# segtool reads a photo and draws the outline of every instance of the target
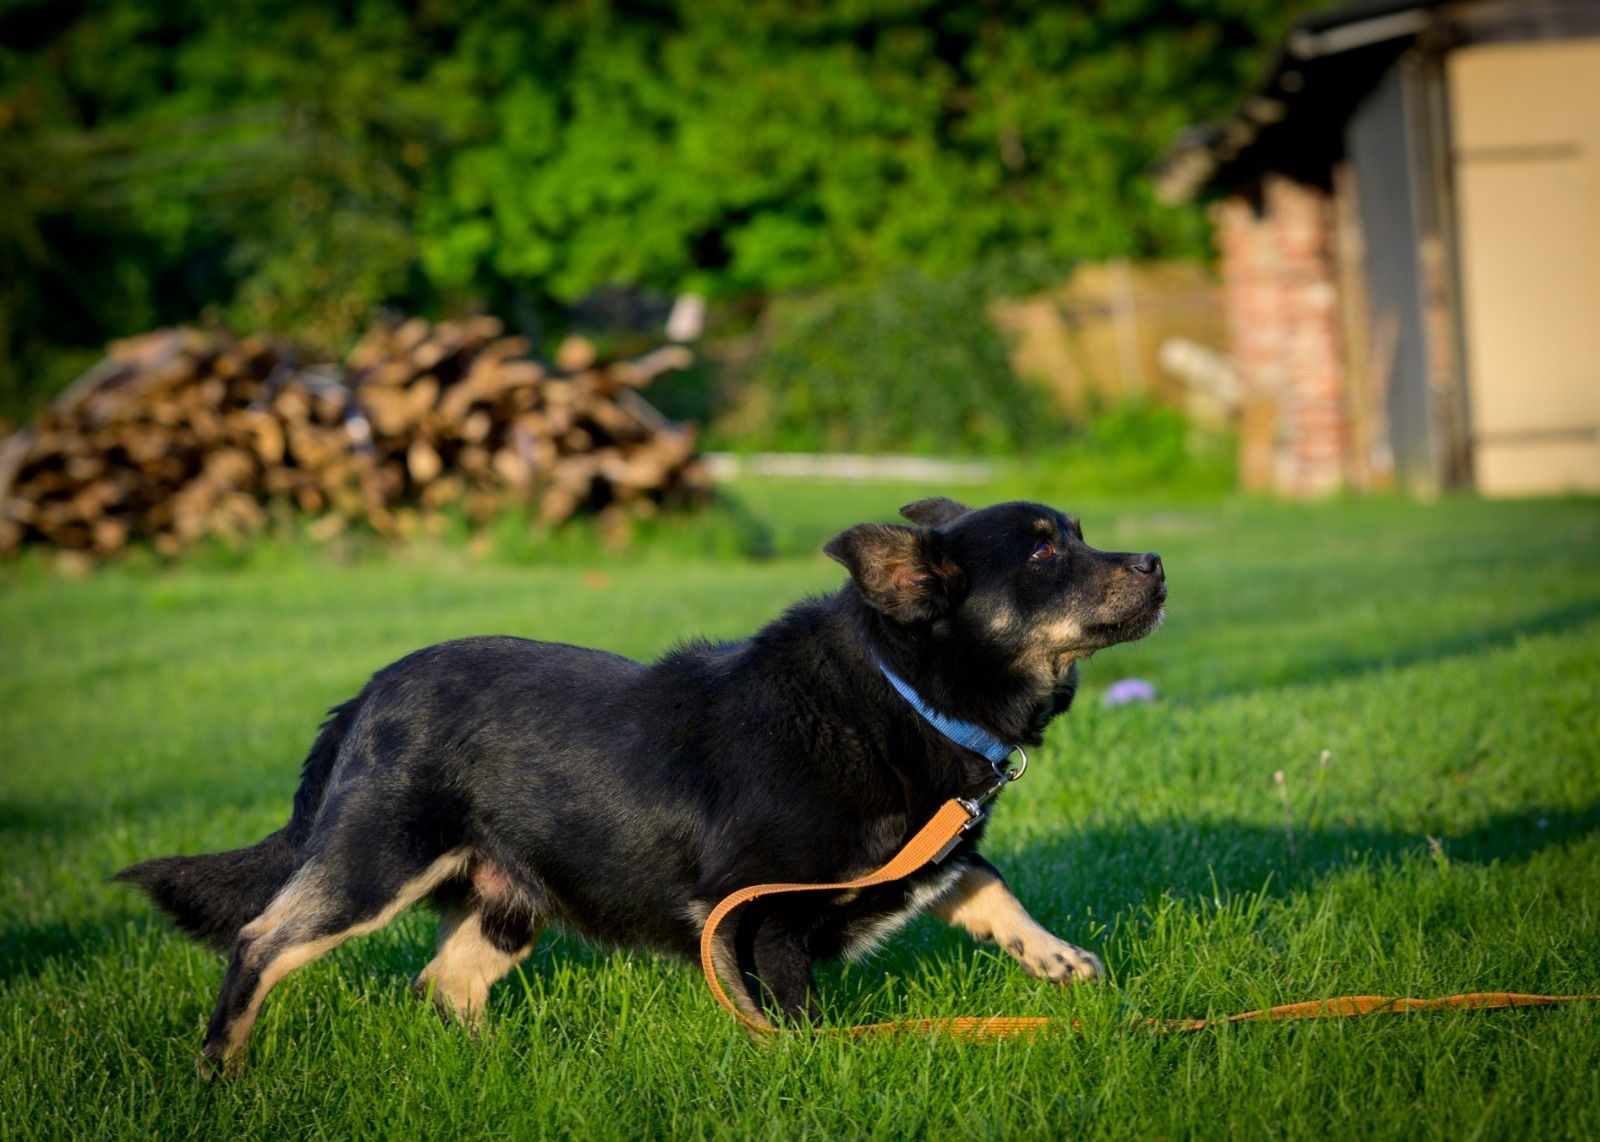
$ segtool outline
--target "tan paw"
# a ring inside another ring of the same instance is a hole
[[[1026,971],[1035,977],[1057,984],[1064,984],[1101,979],[1106,973],[1103,962],[1091,952],[1051,937],[1048,943],[1036,940],[1025,945],[1020,951],[1008,948]]]
[[[416,995],[423,1000],[430,1000],[434,1009],[442,1018],[460,1025],[475,1037],[483,1032],[486,1012],[486,987],[480,995],[474,989],[452,981],[441,981],[424,975],[415,980],[412,986]]]

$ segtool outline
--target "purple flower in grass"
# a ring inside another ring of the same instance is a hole
[[[1105,707],[1112,708],[1138,702],[1153,702],[1156,698],[1156,690],[1151,682],[1138,678],[1124,678],[1113,683],[1105,692],[1103,700]]]

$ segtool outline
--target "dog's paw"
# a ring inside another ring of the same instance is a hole
[[[463,1029],[472,1039],[486,1036],[486,996],[474,996],[469,988],[441,985],[439,980],[425,975],[417,978],[412,985],[413,992],[421,1000],[429,1003],[440,1018]]]
[[[1060,985],[1097,980],[1103,978],[1106,972],[1103,962],[1092,953],[1051,936],[1049,942],[1036,941],[1018,948],[1008,948],[1026,971],[1035,977]]]
[[[203,1082],[212,1083],[231,1078],[238,1074],[243,1065],[243,1052],[236,1052],[231,1055],[225,1054],[220,1045],[207,1044],[196,1059],[195,1065],[196,1077]]]

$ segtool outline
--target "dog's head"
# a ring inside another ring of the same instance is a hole
[[[1144,637],[1161,622],[1167,591],[1163,566],[1157,553],[1104,552],[1087,545],[1077,518],[1039,504],[1015,501],[974,510],[947,498],[918,500],[900,510],[916,527],[863,523],[845,531],[826,544],[824,552],[847,567],[863,600],[889,620],[910,627],[919,626],[974,649],[979,660],[1005,659],[1019,672],[1047,683],[1064,677],[1072,663],[1108,646]]]

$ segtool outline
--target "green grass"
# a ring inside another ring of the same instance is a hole
[[[191,1068],[221,973],[221,959],[186,943],[107,873],[142,856],[238,846],[280,825],[318,715],[391,658],[431,640],[494,631],[589,643],[645,657],[694,632],[736,637],[841,573],[813,550],[833,530],[911,498],[904,489],[753,484],[742,490],[747,512],[767,527],[775,557],[757,564],[697,546],[694,527],[617,558],[572,547],[552,566],[475,561],[453,546],[336,560],[295,548],[267,549],[232,566],[195,560],[173,571],[117,567],[76,582],[24,566],[0,582],[0,1136],[701,1135],[939,1136],[1182,1135],[1593,1137],[1600,1135],[1600,1007],[1227,1027],[1196,1035],[1156,1036],[1133,1018],[1198,1016],[1345,993],[1432,995],[1475,990],[1600,993],[1600,514],[1596,502],[1171,506],[1079,504],[1092,543],[1162,551],[1173,581],[1169,623],[1151,639],[1089,662],[1083,698],[1003,801],[987,847],[1032,911],[1053,930],[1104,955],[1113,985],[1067,992],[1032,981],[1003,956],[924,918],[867,963],[820,973],[831,1022],[956,1014],[1060,1015],[1081,1020],[1081,1032],[1017,1044],[792,1037],[763,1049],[743,1038],[685,964],[550,936],[493,997],[489,1036],[469,1039],[422,1009],[405,986],[430,953],[430,918],[417,912],[291,976],[270,998],[244,1072],[230,1084],[200,1085]],[[1126,674],[1154,680],[1158,704],[1106,711],[1099,693]]]

